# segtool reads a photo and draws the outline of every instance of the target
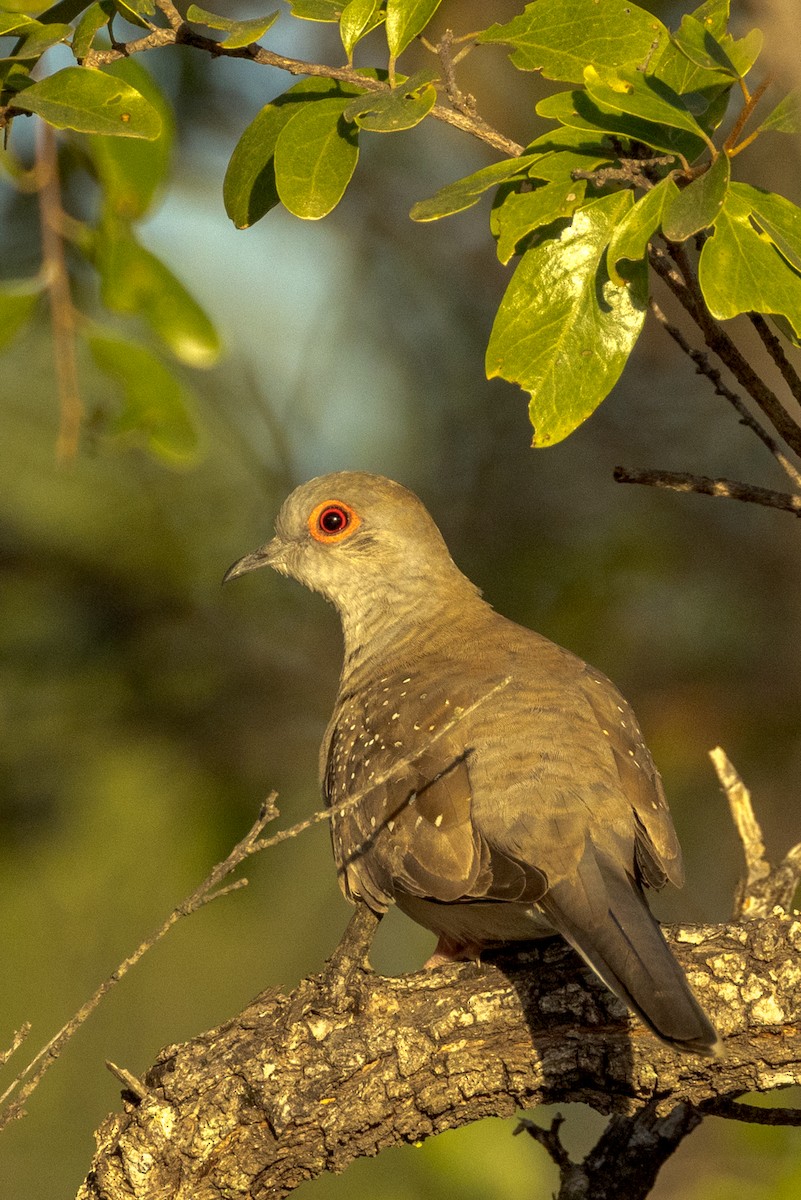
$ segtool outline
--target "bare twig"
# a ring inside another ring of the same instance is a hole
[[[687,356],[694,362],[697,372],[710,380],[716,394],[727,400],[735,409],[742,424],[746,426],[759,437],[794,484],[801,490],[801,474],[785,455],[776,439],[759,423],[750,411],[742,398],[723,383],[720,371],[712,366],[704,352],[692,347],[678,327],[671,323],[659,305],[651,298],[648,303],[655,317]]]
[[[96,1008],[104,997],[145,954],[181,919],[230,889],[217,890],[222,880],[247,858],[258,852],[261,847],[260,836],[264,826],[279,814],[275,805],[276,794],[272,793],[265,802],[254,825],[223,861],[216,865],[195,891],[176,908],[153,934],[139,945],[95,991],[86,1002],[19,1074],[0,1097],[0,1110],[19,1087],[19,1095],[0,1115],[0,1130],[22,1115],[24,1104],[51,1065],[58,1059],[68,1042]],[[243,886],[245,881],[239,881],[238,886]],[[28,1082],[21,1086],[30,1074]]]
[[[140,1100],[144,1099],[148,1095],[148,1090],[144,1084],[128,1070],[121,1067],[107,1059],[105,1064],[108,1070],[122,1083],[125,1088]]]
[[[220,888],[223,880],[244,860],[287,840],[292,839],[317,824],[347,813],[357,806],[376,788],[387,782],[401,769],[412,764],[420,756],[418,752],[396,761],[391,770],[376,777],[369,786],[355,793],[342,803],[320,811],[269,838],[261,837],[264,826],[277,816],[276,793],[272,793],[265,802],[254,825],[223,861],[216,866],[190,896],[174,909],[161,926],[118,966],[111,976],[102,983],[84,1005],[19,1074],[0,1097],[0,1109],[31,1072],[38,1067],[15,1101],[0,1116],[0,1129],[21,1115],[24,1102],[37,1086],[45,1072],[59,1056],[70,1039],[95,1009],[107,993],[179,920],[218,898],[247,884],[245,879]],[[433,744],[488,700],[506,687],[511,680],[508,676],[466,708],[456,710],[452,719],[431,735],[428,744]]]
[[[750,313],[749,318],[773,360],[777,366],[796,400],[801,404],[801,379],[786,355],[779,339],[770,328],[764,317],[758,313]]]
[[[759,1107],[735,1100],[719,1099],[703,1107],[704,1115],[711,1115],[743,1122],[771,1126],[801,1126],[801,1109],[781,1107]]]
[[[728,800],[730,810],[742,844],[747,873],[736,891],[734,919],[741,919],[750,915],[749,910],[756,902],[755,893],[771,872],[771,866],[766,858],[761,828],[755,816],[749,791],[722,748],[718,746],[709,752],[719,780]]]
[[[61,232],[62,205],[58,171],[56,136],[52,127],[43,121],[38,121],[36,155],[40,220],[42,243],[42,273],[48,291],[52,328],[54,361],[60,411],[60,421],[56,453],[60,461],[71,461],[77,452],[81,423],[84,411],[79,389],[75,343],[75,312],[70,291],[69,278]]]
[[[667,252],[653,246],[649,253],[649,260],[657,273],[662,277],[700,328],[707,346],[727,367],[764,413],[784,440],[797,454],[801,454],[801,427],[788,413],[776,394],[766,385],[731,339],[709,312],[686,250],[678,244],[667,243]],[[680,275],[666,266],[670,258],[679,269]]]
[[[25,1040],[30,1032],[31,1026],[29,1022],[25,1022],[14,1034],[11,1043],[8,1048],[0,1053],[0,1067],[4,1066],[22,1044]]]
[[[740,883],[736,893],[734,915],[737,920],[767,917],[777,910],[789,913],[801,876],[801,843],[791,847],[778,867],[774,868],[766,858],[761,828],[754,814],[748,789],[722,749],[718,747],[710,751],[710,757],[729,801],[730,808],[743,848],[746,865],[746,876]]]
[[[159,6],[171,22],[171,28],[158,30],[146,36],[108,50],[91,50],[85,61],[86,65],[95,67],[143,52],[173,44],[186,45],[218,57],[242,58],[296,75],[324,77],[354,84],[368,92],[382,92],[390,90],[390,84],[369,78],[352,67],[334,67],[326,64],[312,63],[276,53],[255,43],[242,47],[229,48],[212,39],[198,33],[182,20],[176,20],[177,9],[167,0],[159,0]],[[518,157],[523,151],[523,146],[502,134],[477,115],[438,103],[431,110],[431,116],[466,132],[510,157]],[[24,97],[20,94],[18,107],[8,110],[7,117],[24,110]]]
[[[635,469],[618,466],[613,470],[613,477],[618,482],[642,484],[687,493],[691,492],[718,497],[723,497],[775,508],[801,516],[801,496],[795,495],[727,479],[715,479],[690,473],[643,469]]]

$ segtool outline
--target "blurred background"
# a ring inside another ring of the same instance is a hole
[[[707,753],[721,743],[749,784],[774,861],[799,837],[801,656],[798,528],[787,514],[729,502],[616,485],[614,465],[695,471],[784,488],[773,461],[650,322],[613,396],[566,444],[532,452],[524,394],[483,374],[483,356],[492,318],[508,279],[487,233],[488,202],[448,221],[416,226],[406,218],[412,202],[493,159],[485,147],[433,121],[403,135],[363,137],[361,163],[344,201],[325,222],[304,224],[276,209],[250,231],[236,232],[222,209],[221,182],[226,162],[246,123],[291,81],[257,66],[171,51],[146,58],[177,107],[180,137],[172,188],[142,236],[198,296],[221,331],[228,352],[217,367],[193,378],[200,446],[196,461],[175,470],[134,447],[89,437],[74,463],[56,465],[58,414],[48,325],[43,317],[0,358],[0,649],[2,660],[0,771],[0,1044],[26,1020],[34,1032],[4,1073],[6,1083],[243,834],[274,787],[286,825],[318,808],[317,749],[335,694],[342,645],[335,613],[298,586],[264,571],[220,590],[226,566],[265,540],[285,493],[312,474],[350,467],[384,472],[417,490],[436,517],[459,564],[499,610],[559,641],[608,673],[632,702],[662,773],[687,859],[687,887],[655,902],[661,918],[725,921],[741,866],[738,844]],[[107,1058],[141,1074],[161,1048],[222,1022],[268,985],[290,989],[333,950],[350,913],[338,890],[324,825],[247,864],[248,887],[183,921],[102,1004],[28,1103],[29,1115],[0,1136],[0,1186],[4,1195],[39,1200],[73,1195],[90,1163],[93,1128],[119,1103],[119,1085],[102,1064]],[[367,1193],[393,1200],[546,1200],[556,1173],[539,1146],[511,1135],[513,1122],[489,1121],[305,1184],[302,1200],[331,1200]],[[656,1183],[655,1200],[788,1200],[801,1190],[801,1133],[708,1120],[682,1147]],[[522,142],[544,129],[532,106],[552,85],[513,70],[499,47],[467,58],[460,77],[488,121]],[[801,26],[795,0],[735,4],[737,33],[759,24],[766,32],[766,62],[789,87]],[[2,275],[35,273],[40,259],[35,204],[0,183]],[[799,199],[799,141],[767,137],[737,161],[737,176]],[[429,935],[392,913],[380,928],[373,962],[386,973],[415,969],[431,949]],[[335,29],[281,19],[269,43],[310,60],[342,62]],[[487,25],[486,5],[469,0],[443,0],[435,26],[464,32]],[[565,1138],[574,1153],[585,1151],[603,1127],[600,1118],[578,1106],[569,1112]],[[82,357],[81,386],[89,414],[108,406],[111,389]],[[674,25],[690,4],[646,5]],[[508,20],[520,5],[493,4],[493,19]],[[743,322],[742,341],[759,365],[759,351]],[[253,16],[259,5],[231,4],[225,12]]]

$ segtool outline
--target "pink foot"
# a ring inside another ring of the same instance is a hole
[[[424,969],[431,969],[439,966],[458,961],[469,961],[480,962],[480,948],[476,944],[455,942],[442,934],[433,953],[424,964]]]

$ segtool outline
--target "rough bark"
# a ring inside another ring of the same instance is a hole
[[[727,1054],[720,1062],[679,1054],[658,1043],[587,971],[562,941],[546,942],[522,954],[479,965],[461,964],[399,978],[382,978],[340,955],[322,975],[305,980],[288,996],[272,990],[259,995],[236,1019],[187,1043],[165,1048],[145,1077],[142,1097],[123,1092],[124,1110],[107,1118],[97,1134],[98,1150],[78,1200],[209,1200],[280,1197],[326,1170],[342,1171],[353,1159],[492,1115],[502,1116],[543,1103],[582,1101],[615,1119],[578,1176],[564,1163],[562,1196],[593,1195],[591,1170],[620,1172],[644,1162],[643,1135],[669,1150],[709,1111],[732,1116],[732,1101],[746,1091],[766,1091],[801,1082],[801,918],[780,913],[737,925],[671,928],[665,932],[725,1041]],[[647,1195],[655,1173],[652,1162],[648,1180],[632,1180],[627,1196]]]

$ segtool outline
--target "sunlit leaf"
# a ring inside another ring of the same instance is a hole
[[[33,314],[38,298],[42,290],[42,283],[39,279],[5,280],[0,286],[0,348],[7,346]]]
[[[662,230],[665,236],[675,242],[680,242],[712,225],[723,207],[730,180],[730,162],[727,155],[721,152],[706,172],[678,191],[663,214]]]
[[[386,31],[389,50],[392,57],[397,58],[418,34],[427,26],[442,0],[387,0],[386,9]]]
[[[0,12],[0,37],[17,36],[24,35],[26,28],[35,27],[40,23],[23,13],[19,12],[10,13]]]
[[[476,204],[484,192],[510,179],[526,177],[529,165],[539,156],[533,155],[523,156],[494,163],[437,191],[434,195],[415,204],[411,210],[410,217],[417,222],[433,221],[465,210]]]
[[[104,72],[73,66],[64,69],[28,87],[18,100],[19,106],[37,114],[56,128],[127,137],[150,139],[158,137],[161,130],[161,119],[155,108],[138,92],[124,82]]]
[[[793,269],[768,236],[755,228],[750,218],[752,207],[750,194],[741,192],[741,185],[732,185],[723,208],[715,224],[713,234],[704,244],[699,261],[699,280],[710,312],[718,319],[729,319],[741,313],[753,311],[782,316],[789,322],[796,338],[801,337],[801,273]]]
[[[598,104],[655,123],[660,123],[669,127],[687,131],[708,141],[698,123],[682,102],[681,97],[659,79],[630,68],[598,71],[591,65],[585,72],[585,84],[592,99]]]
[[[320,22],[332,23],[340,20],[345,4],[345,0],[290,0],[290,10],[293,16],[303,19]]]
[[[624,274],[619,270],[619,263],[625,259],[637,263],[644,259],[649,242],[661,224],[664,211],[678,195],[678,189],[669,175],[641,197],[616,226],[611,238],[607,254],[607,268],[612,281],[622,287],[627,281],[628,271]]]
[[[155,7],[154,0],[113,0],[114,6],[122,17],[130,23],[149,30],[151,26],[147,19],[155,15]]]
[[[303,104],[315,103],[321,98],[343,98],[361,95],[361,89],[321,77],[310,77],[295,85],[262,109],[240,137],[227,168],[223,188],[224,201],[227,214],[238,228],[248,228],[281,201],[276,186],[274,156],[276,144],[280,133]]]
[[[801,89],[796,88],[785,96],[759,126],[759,131],[762,132],[771,130],[777,132],[794,133],[801,132]]]
[[[751,217],[770,238],[790,265],[801,272],[801,209],[783,196],[745,184],[738,183],[733,185],[734,195],[749,206]]]
[[[151,140],[131,139],[95,135],[88,138],[89,151],[103,187],[105,204],[116,214],[132,219],[141,218],[149,211],[167,178],[171,164],[175,125],[171,106],[151,74],[133,58],[117,60],[104,67],[103,72],[130,85],[152,105],[162,121],[159,136]]]
[[[197,433],[190,414],[192,394],[153,353],[140,344],[94,334],[87,339],[94,359],[98,367],[122,387],[126,405],[115,423],[115,432],[141,442],[158,458],[174,464],[186,463],[195,457],[197,449]]]
[[[219,357],[221,348],[219,336],[205,312],[184,286],[160,259],[140,245],[120,222],[107,222],[100,232],[97,264],[101,275],[103,303],[112,311],[123,314],[136,314],[148,322],[154,333],[179,361],[194,367],[209,368]]]
[[[212,29],[226,31],[227,35],[221,43],[230,49],[239,48],[258,41],[271,27],[280,15],[280,11],[276,10],[265,17],[249,20],[235,20],[210,12],[193,4],[188,7],[186,16],[188,21],[202,24]]]
[[[325,216],[339,203],[355,170],[359,154],[357,126],[345,122],[342,114],[349,101],[341,99],[321,99],[300,107],[279,133],[275,148],[274,161],[276,188],[281,201],[288,210],[302,219],[316,220]]]
[[[730,5],[730,0],[706,0],[690,15],[715,37],[720,38],[726,34],[728,26]]]
[[[381,7],[381,0],[350,0],[343,9],[340,21],[340,36],[349,61],[351,62],[354,48],[362,38],[384,21],[385,15]]]
[[[537,0],[505,25],[495,24],[479,35],[478,42],[502,43],[513,47],[511,60],[520,70],[540,70],[547,78],[582,83],[586,65],[614,67],[629,63],[645,61],[668,36],[667,30],[656,17],[626,0],[554,0],[548,3]]]
[[[95,36],[101,28],[107,25],[116,11],[112,0],[97,0],[86,9],[76,27],[72,42],[72,52],[76,59],[80,61],[84,59],[92,47]]]
[[[436,101],[436,90],[430,82],[437,77],[437,71],[427,70],[417,73],[398,86],[388,91],[367,93],[350,102],[343,112],[344,120],[354,122],[361,128],[374,132],[393,132],[412,128],[421,122],[430,111]]]
[[[576,212],[568,228],[524,253],[497,313],[487,352],[487,374],[515,382],[531,394],[530,411],[536,447],[560,442],[594,411],[616,382],[637,339],[644,320],[647,296],[647,274],[642,264],[625,287],[616,286],[609,278],[605,263],[606,247],[615,228],[632,206],[632,194],[628,190],[600,198]]]
[[[595,102],[584,89],[556,93],[539,102],[536,107],[537,113],[545,118],[556,120],[569,127],[614,135],[643,143],[661,152],[681,154],[692,161],[703,149],[705,144],[701,138],[687,131],[648,121]]]
[[[545,184],[529,191],[512,191],[493,211],[493,230],[497,238],[497,254],[501,263],[506,264],[517,253],[520,242],[534,231],[555,221],[571,217],[576,209],[583,201],[587,183],[581,180],[572,183],[558,182]]]
[[[72,36],[73,30],[70,25],[59,23],[42,24],[32,21],[21,30],[21,42],[10,57],[21,60],[37,59],[52,46],[68,39]]]

